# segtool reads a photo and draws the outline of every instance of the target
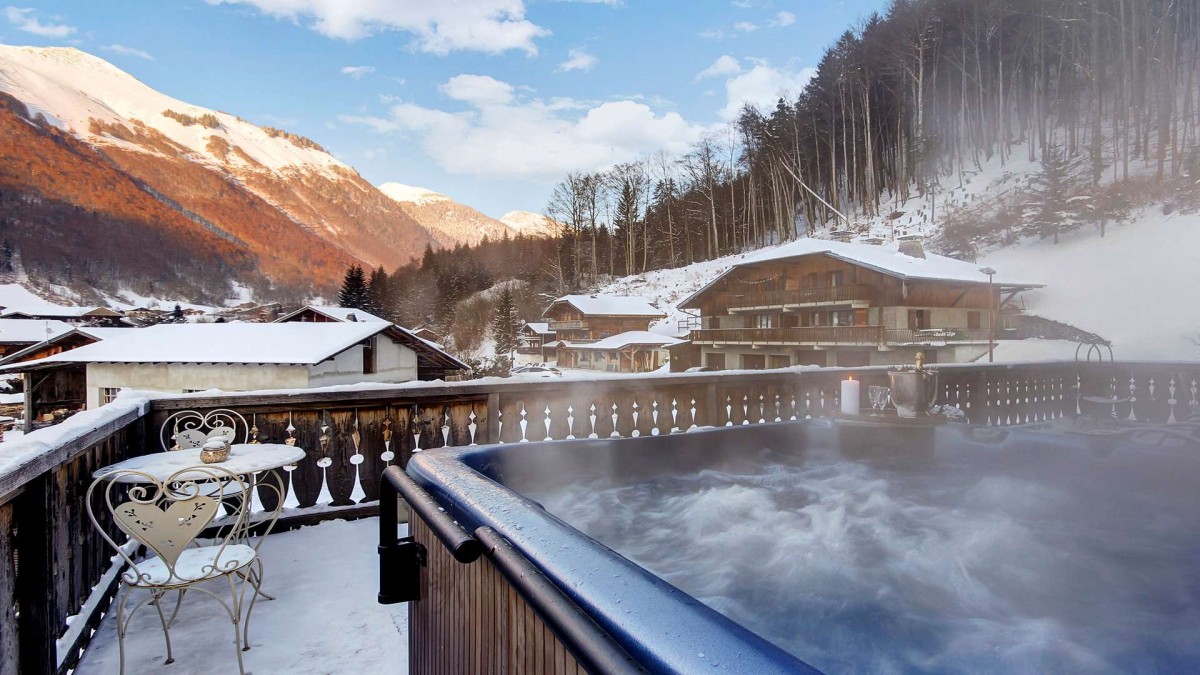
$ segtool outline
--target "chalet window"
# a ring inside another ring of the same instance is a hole
[[[853,326],[855,323],[853,310],[847,310],[832,312],[832,325],[839,326]]]
[[[835,286],[839,286],[843,285],[843,271],[830,271],[827,275],[827,285],[832,287]]]
[[[981,312],[977,311],[969,311],[967,314],[967,329],[981,329]]]
[[[376,371],[376,361],[375,338],[373,337],[363,343],[363,374],[374,374]]]
[[[716,370],[723,370],[726,366],[726,361],[725,354],[719,353],[710,353],[705,355],[705,365]]]
[[[116,399],[117,395],[119,394],[120,388],[115,388],[105,387],[100,389],[100,401],[101,405],[109,403]]]
[[[771,328],[771,316],[766,314],[760,314],[754,316],[754,327],[760,329]]]
[[[909,310],[908,319],[910,330],[923,330],[931,327],[931,319],[929,310],[918,309],[920,310]]]
[[[804,288],[813,288],[817,287],[817,281],[818,275],[815,273],[809,273],[804,275],[804,279],[803,284]]]
[[[759,355],[743,354],[741,357],[741,368],[745,370],[762,370],[766,368],[765,356],[760,354]]]

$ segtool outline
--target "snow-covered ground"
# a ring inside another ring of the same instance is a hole
[[[265,592],[276,596],[276,600],[256,603],[250,622],[250,650],[243,653],[247,674],[327,675],[333,673],[406,673],[408,661],[407,604],[383,606],[376,602],[378,571],[378,519],[372,518],[349,522],[336,521],[269,536],[261,548],[265,564]],[[189,593],[171,633],[175,664],[164,665],[165,647],[157,613],[147,605],[135,615],[126,639],[127,673],[178,675],[237,672],[231,623],[221,607],[208,596]],[[113,613],[109,611],[75,672],[79,675],[107,675],[118,672],[119,656]]]

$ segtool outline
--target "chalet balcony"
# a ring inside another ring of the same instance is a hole
[[[548,330],[552,331],[569,330],[587,330],[589,326],[587,321],[579,320],[574,320],[570,321],[552,321],[548,322]]]
[[[947,329],[886,330],[886,343],[890,345],[923,345],[936,346],[942,344],[954,344],[985,343],[989,341],[989,332],[985,329],[972,329],[951,328]]]
[[[705,329],[691,331],[690,338],[693,343],[720,345],[772,345],[789,346],[793,345],[820,346],[846,345],[873,346],[884,344],[886,330],[881,326],[822,326],[818,327]]]
[[[237,442],[287,444],[305,455],[284,472],[282,514],[261,548],[266,571],[262,589],[276,599],[258,601],[250,623],[246,670],[254,673],[407,672],[410,662],[418,672],[543,672],[502,660],[516,656],[560,665],[544,672],[571,672],[589,645],[625,643],[597,626],[618,626],[628,619],[629,597],[617,616],[584,622],[593,633],[582,638],[561,623],[584,609],[526,564],[516,543],[483,546],[446,519],[427,528],[425,516],[438,510],[429,493],[400,493],[413,508],[404,526],[428,553],[403,559],[399,549],[380,546],[385,530],[396,536],[396,492],[384,489],[416,453],[444,447],[587,439],[673,437],[690,443],[689,430],[748,426],[836,415],[841,382],[849,376],[862,382],[863,410],[868,386],[888,384],[888,367],[626,376],[581,383],[558,380],[436,383],[388,388],[331,388],[282,393],[173,396],[149,399],[130,395],[0,446],[0,673],[115,673],[118,656],[113,599],[125,566],[103,537],[126,540],[113,520],[102,521],[106,535],[99,534],[82,507],[95,470],[127,459],[166,452],[174,429],[210,427],[220,417],[234,423]],[[1200,375],[1197,363],[1044,362],[1035,364],[962,364],[938,366],[938,403],[961,409],[985,443],[997,427],[1091,420],[1134,420],[1158,424],[1186,418],[1198,405],[1189,384]],[[148,605],[135,616],[126,639],[127,673],[237,672],[233,637],[223,610],[210,599],[189,594],[170,630],[177,663],[167,667],[158,613]],[[694,339],[807,341],[843,344],[897,338],[877,326],[694,332]],[[406,604],[376,605],[376,579],[391,575],[425,585]],[[428,576],[458,570],[470,579],[431,586]],[[660,655],[687,652],[662,644],[640,666],[653,669]],[[473,543],[474,557],[449,548],[445,535]],[[479,606],[466,594],[485,586],[496,591]],[[1141,394],[1155,386],[1181,393],[1171,398]],[[695,661],[686,673],[709,669],[707,662]],[[253,507],[260,511],[270,500],[259,498]],[[647,640],[636,651],[656,648]],[[451,587],[454,598],[437,595]]]
[[[726,303],[727,309],[732,312],[739,312],[769,309],[812,307],[831,305],[846,305],[867,307],[874,291],[870,286],[860,285],[842,285],[829,287],[757,292],[751,293],[730,295]]]

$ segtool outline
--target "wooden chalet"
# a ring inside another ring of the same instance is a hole
[[[516,360],[518,364],[541,363],[555,360],[555,353],[553,344],[556,340],[556,333],[549,329],[548,322],[525,322],[518,331],[518,345],[516,349]]]
[[[994,276],[991,280],[974,264],[924,252],[919,240],[892,245],[876,245],[804,238],[745,259],[678,305],[699,315],[701,327],[690,332],[690,344],[672,366],[701,365],[716,369],[764,369],[798,365],[857,366],[911,363],[917,351],[924,352],[927,363],[972,361],[987,353],[993,311],[1016,293],[1041,286]]]
[[[555,333],[557,339],[574,343],[599,340],[630,331],[647,331],[651,322],[667,317],[644,298],[628,296],[582,295],[568,295],[555,300],[545,311],[542,316],[548,320],[547,330]]]
[[[668,348],[684,341],[669,336],[645,331],[631,331],[604,338],[594,342],[573,343],[562,341],[557,343],[557,363],[559,367],[574,368],[626,373],[642,373],[656,370],[671,357]]]
[[[122,312],[104,307],[74,307],[51,305],[47,304],[7,308],[0,314],[0,318],[30,320],[54,320],[76,325],[118,327],[131,325]]]

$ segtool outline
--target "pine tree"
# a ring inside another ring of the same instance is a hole
[[[7,272],[12,272],[14,269],[13,264],[14,252],[11,244],[6,238],[0,245],[0,271]]]
[[[517,325],[519,320],[511,287],[505,284],[499,296],[492,324],[492,335],[495,342],[495,355],[507,358],[516,346],[517,338]]]
[[[1044,152],[1041,171],[1031,179],[1032,188],[1026,211],[1025,233],[1038,235],[1042,238],[1053,237],[1054,243],[1059,243],[1059,235],[1076,228],[1081,224],[1078,219],[1082,203],[1078,193],[1078,183],[1077,170],[1079,163],[1078,159],[1068,157],[1064,151],[1055,145],[1050,145]]]
[[[368,301],[368,291],[362,267],[358,265],[352,265],[347,271],[343,281],[342,289],[339,294],[339,305],[346,308],[365,309]]]
[[[185,317],[183,311],[180,304],[176,304],[172,312],[171,317],[171,321],[174,323],[184,323]]]
[[[382,318],[386,318],[389,293],[388,288],[389,278],[383,267],[381,266],[371,272],[367,286],[367,300],[365,310]]]

